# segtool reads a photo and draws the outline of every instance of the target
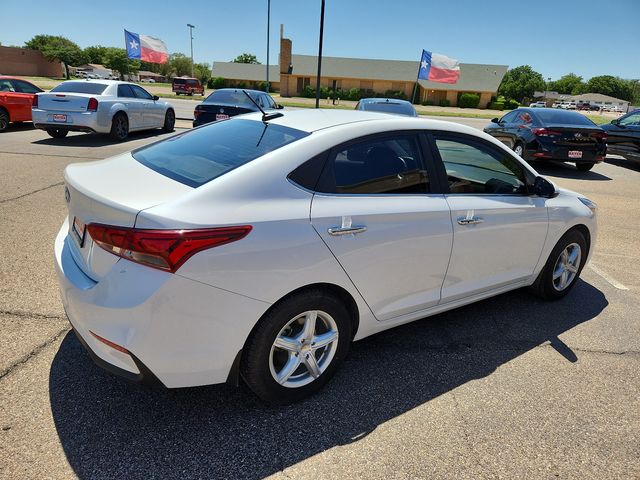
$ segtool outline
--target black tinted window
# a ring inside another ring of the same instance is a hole
[[[137,161],[159,173],[189,186],[198,187],[252,160],[308,135],[308,133],[274,124],[265,124],[261,122],[241,119],[221,121],[177,135],[166,140],[134,151],[132,155]]]
[[[517,116],[517,112],[515,110],[504,115],[500,120],[500,122],[507,123],[513,123],[515,120]]]
[[[527,181],[524,169],[511,155],[497,148],[467,137],[436,135],[436,144],[445,167],[450,194],[525,194]]]
[[[140,87],[136,85],[130,85],[136,97],[142,99],[146,99],[150,100],[153,98],[147,91]]]
[[[255,109],[254,105],[244,92],[240,90],[217,90],[205,99],[204,103],[220,103],[236,105],[247,105],[251,106]]]
[[[107,87],[107,85],[98,83],[86,82],[64,82],[58,85],[51,90],[51,92],[74,93],[84,93],[89,94],[98,95],[102,94]]]
[[[37,93],[42,92],[42,90],[34,85],[30,83],[20,80],[13,80],[13,84],[15,85],[16,89],[16,91],[24,93]]]
[[[327,193],[360,194],[406,194],[429,193],[428,175],[422,163],[417,142],[414,136],[393,136],[380,139],[371,139],[356,143],[338,151],[331,158],[318,190]]]
[[[411,116],[415,116],[415,110],[412,105],[403,103],[387,102],[375,102],[370,103],[362,103],[362,109],[368,111],[376,111],[386,113],[390,113]]]
[[[595,124],[581,113],[563,110],[550,110],[541,110],[536,112],[536,116],[540,119],[543,124],[562,124],[575,125],[594,126]]]
[[[135,95],[130,85],[122,84],[118,86],[118,97],[131,98],[135,98]]]
[[[186,84],[186,80],[184,79],[178,79],[178,78],[173,80],[173,84]]]

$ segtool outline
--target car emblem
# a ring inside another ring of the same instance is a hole
[[[574,136],[576,138],[581,138],[582,136],[582,134],[580,133],[575,133]]]
[[[65,187],[64,193],[65,197],[66,203],[69,203],[70,201],[70,192],[68,188],[69,187]]]
[[[221,107],[219,112],[221,113],[224,113],[224,109],[222,108]]]

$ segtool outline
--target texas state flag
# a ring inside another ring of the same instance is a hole
[[[166,63],[169,56],[166,45],[162,40],[152,37],[130,32],[124,29],[125,35],[125,40],[128,58],[141,60],[146,62],[155,63]]]
[[[453,84],[457,83],[460,73],[459,61],[440,54],[429,52],[423,49],[418,75],[418,79],[428,80],[433,82]]]

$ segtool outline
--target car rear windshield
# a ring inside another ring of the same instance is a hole
[[[186,82],[186,80],[184,79],[174,79],[173,82],[175,84],[185,84]]]
[[[377,102],[373,103],[364,103],[364,110],[369,111],[376,111],[380,112],[389,113],[399,114],[413,116],[414,114],[414,110],[412,106],[407,104],[396,103],[390,102]]]
[[[535,113],[542,122],[544,124],[558,124],[571,125],[594,126],[596,124],[580,113],[569,111],[548,109],[546,110],[540,110]]]
[[[240,90],[217,90],[205,99],[204,103],[226,104],[237,105],[250,105],[252,108],[254,105],[244,92]]]
[[[65,82],[58,85],[51,90],[51,92],[85,93],[86,94],[100,95],[107,88],[106,84],[87,82]]]
[[[242,119],[234,119],[218,122],[180,134],[158,143],[135,150],[131,153],[137,161],[163,175],[186,185],[196,188],[246,163],[308,135],[310,133],[274,124],[267,124],[257,121]]]

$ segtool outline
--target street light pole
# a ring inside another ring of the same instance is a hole
[[[269,48],[270,42],[269,44],[270,30],[270,0],[268,0],[268,5],[267,28],[267,46],[266,65],[266,91],[268,94],[270,90],[269,77]]]
[[[194,77],[194,68],[193,49],[193,34],[192,32],[195,27],[195,26],[191,24],[187,24],[188,27],[190,32],[191,52],[191,76]]]
[[[319,38],[319,43],[318,66],[317,74],[316,91],[316,101],[315,108],[319,108],[320,92],[321,63],[322,59],[322,52],[323,34],[324,18],[325,4],[325,0],[322,0],[321,5],[320,33]]]

